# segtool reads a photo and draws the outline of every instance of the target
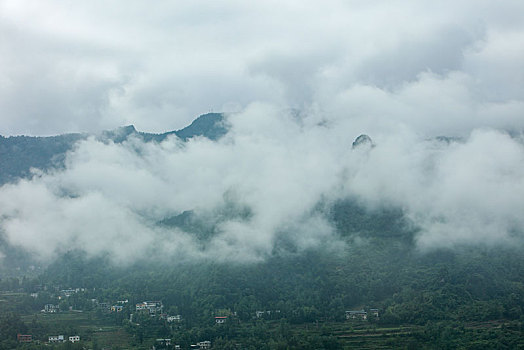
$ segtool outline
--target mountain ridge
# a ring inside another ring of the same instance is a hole
[[[137,131],[133,125],[129,125],[110,130],[103,131],[99,135],[86,133],[69,133],[52,136],[28,136],[22,135],[5,137],[0,134],[0,186],[17,180],[21,178],[30,178],[32,168],[44,170],[63,167],[66,153],[71,150],[75,143],[93,136],[103,141],[111,141],[117,143],[123,143],[131,134],[141,138],[146,142],[161,142],[170,136],[175,135],[185,142],[194,137],[206,137],[214,142],[226,134],[228,130],[224,115],[220,113],[208,113],[199,116],[189,125],[184,128],[159,134],[149,133]]]

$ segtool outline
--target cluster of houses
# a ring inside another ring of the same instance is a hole
[[[119,312],[123,311],[124,307],[124,305],[128,303],[129,302],[128,299],[124,299],[126,300],[118,300],[116,304],[111,306],[110,308],[111,312]]]
[[[211,341],[202,341],[200,342],[195,343],[197,344],[190,345],[190,348],[193,349],[210,349],[211,347]]]
[[[50,313],[58,313],[60,311],[59,306],[59,305],[50,304],[46,304],[45,306],[44,304],[44,309],[41,310],[41,312]]]
[[[266,310],[264,311],[256,311],[255,314],[256,318],[261,318],[265,316],[265,315],[270,316],[271,316],[272,312],[274,314],[279,314],[280,312],[280,310],[273,310],[275,311],[270,310]]]
[[[136,304],[136,311],[148,311],[150,315],[153,315],[162,314],[163,306],[161,301],[144,301],[144,302]]]
[[[368,312],[367,312],[363,309],[361,310],[353,310],[347,311],[345,312],[347,321],[348,320],[366,320],[368,319]],[[370,308],[372,309],[369,309],[369,314],[376,318],[377,320],[379,317],[379,310],[374,308]]]
[[[85,288],[75,288],[73,289],[66,289],[60,290],[58,298],[61,299],[65,297],[69,297],[74,294],[87,291],[87,289]]]
[[[67,340],[66,339],[64,336],[65,335],[59,335],[55,336],[49,336],[48,338],[48,342],[51,343],[62,343],[68,341],[72,343],[75,343],[80,341],[80,336],[76,335],[77,336],[69,336]]]
[[[118,312],[123,311],[124,307],[123,304],[127,303],[128,302],[127,298],[126,300],[120,300],[116,302],[118,303],[114,305],[110,305],[110,303],[104,302],[100,302],[96,299],[91,299],[92,304],[96,306],[96,308],[97,308],[101,310],[109,310],[112,312]]]
[[[169,323],[178,322],[182,321],[182,315],[168,315],[163,312],[163,305],[161,301],[143,301],[145,302],[135,304],[135,310],[138,312],[148,312],[150,316],[154,317],[155,316],[165,320]]]
[[[171,339],[156,339],[155,344],[152,349],[154,350],[158,349],[171,348],[176,350],[181,349],[180,345],[173,345],[172,347]],[[194,344],[190,345],[190,349],[202,349],[202,350],[211,348],[211,341],[201,341]]]
[[[67,341],[72,342],[70,343],[75,343],[80,341],[80,336],[76,335],[74,336],[70,336],[67,338],[63,335],[58,335],[54,336],[49,336],[48,339],[48,343],[63,343]],[[17,339],[19,343],[29,343],[33,341],[32,335],[17,334]]]

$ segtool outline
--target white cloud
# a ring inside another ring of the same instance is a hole
[[[384,204],[397,206],[403,208],[405,212],[421,230],[417,239],[420,246],[425,248],[471,244],[522,243],[524,222],[520,214],[524,208],[521,198],[524,193],[524,145],[506,134],[490,129],[485,130],[479,129],[473,132],[464,143],[452,142],[422,141],[411,137],[393,138],[378,143],[364,162],[351,164],[357,169],[347,183],[347,193],[359,196],[373,206]]]
[[[442,84],[433,90],[433,101],[418,100],[408,106],[417,114],[424,115],[444,95],[460,104],[464,95],[473,108],[488,103],[506,104],[522,102],[524,52],[519,45],[524,32],[524,25],[517,14],[524,10],[521,2],[512,0],[497,5],[489,1],[441,2],[432,4],[409,1],[381,1],[365,2],[330,1],[321,3],[309,1],[278,3],[273,1],[255,4],[229,0],[217,4],[211,1],[182,1],[151,4],[139,1],[111,2],[94,1],[84,4],[59,1],[5,1],[0,2],[0,34],[4,40],[0,52],[0,88],[1,134],[55,134],[68,131],[91,131],[132,124],[145,131],[164,131],[183,127],[200,113],[232,106],[238,110],[258,101],[287,107],[331,109],[331,101],[325,96],[337,96],[361,88],[379,89],[393,100],[398,90],[420,89],[429,80],[455,81],[454,77],[469,81],[457,91]],[[475,119],[458,116],[451,123],[471,129],[477,126]],[[402,115],[392,115],[390,120],[403,122]],[[427,123],[421,123],[416,127],[426,132]],[[375,109],[372,104],[363,107],[365,111]]]
[[[357,198],[370,207],[389,205],[401,208],[420,230],[417,241],[421,249],[461,244],[522,243],[524,179],[524,145],[516,139],[493,129],[477,129],[463,142],[441,142],[423,137],[405,126],[392,134],[377,134],[374,148],[363,150],[350,148],[356,130],[335,120],[320,124],[315,113],[298,118],[292,113],[283,113],[273,106],[256,104],[228,118],[232,128],[229,134],[218,142],[196,137],[185,144],[174,137],[161,143],[144,143],[136,137],[121,144],[104,143],[93,138],[80,142],[68,156],[65,170],[59,170],[0,188],[1,227],[12,244],[23,246],[45,258],[64,250],[81,248],[92,254],[108,252],[118,261],[126,262],[155,252],[154,257],[163,259],[207,258],[242,261],[263,259],[286,242],[300,249],[338,242],[330,224],[314,210],[320,201],[349,197]],[[197,241],[195,234],[157,225],[159,221],[189,210],[216,225],[217,232],[204,243]],[[248,216],[225,216],[220,210],[229,203],[249,209]]]
[[[389,202],[402,207],[424,229],[419,238],[420,245],[482,241],[509,240],[523,226],[515,209],[522,209],[517,197],[522,197],[522,144],[503,133],[505,129],[519,134],[524,128],[524,67],[522,1],[475,1],[426,3],[410,1],[305,1],[249,3],[238,1],[182,1],[151,4],[139,1],[78,3],[58,1],[1,1],[0,9],[0,134],[52,134],[113,128],[125,124],[135,124],[139,130],[160,131],[182,128],[201,112],[231,110],[232,133],[218,143],[196,138],[183,146],[173,138],[161,144],[143,144],[135,139],[121,145],[104,144],[90,138],[69,154],[66,170],[0,188],[2,226],[11,240],[47,255],[64,245],[78,245],[97,253],[124,237],[129,252],[141,252],[141,244],[153,243],[156,237],[172,237],[165,253],[176,254],[185,249],[196,255],[206,255],[192,239],[180,232],[168,232],[153,225],[159,219],[189,209],[210,212],[223,203],[225,193],[235,192],[236,199],[254,210],[250,221],[232,220],[221,223],[222,231],[211,244],[219,250],[243,254],[243,258],[259,258],[266,254],[285,227],[299,227],[303,234],[292,239],[303,247],[323,239],[330,230],[324,221],[307,216],[320,198],[344,194],[361,196],[371,203]],[[368,155],[350,151],[352,142],[360,133],[368,133],[378,145]],[[467,142],[445,146],[425,141],[436,135],[464,136]],[[88,240],[89,236],[107,238],[109,243]],[[282,111],[292,108],[299,110],[298,117]]]
[[[254,105],[245,112],[231,116],[232,134],[216,143],[204,138],[193,139],[184,144],[174,137],[160,144],[154,143],[145,144],[140,139],[131,139],[122,144],[104,143],[93,138],[80,142],[68,156],[65,169],[37,176],[32,180],[1,187],[0,215],[4,218],[1,225],[11,243],[23,246],[44,257],[51,257],[58,251],[76,248],[85,249],[90,253],[111,252],[119,262],[146,256],[149,250],[159,244],[157,256],[195,257],[200,256],[222,259],[250,260],[263,258],[272,252],[279,232],[298,231],[292,241],[303,249],[319,243],[323,237],[331,233],[330,225],[318,217],[308,216],[322,194],[328,192],[338,180],[341,165],[336,160],[342,152],[328,153],[318,152],[333,144],[326,133],[311,126],[305,129],[289,115],[283,117],[279,110],[267,105]],[[247,207],[252,214],[247,220],[233,216],[217,222],[218,234],[209,240],[204,251],[200,249],[200,243],[178,230],[157,226],[158,222],[187,210],[193,210],[204,217],[210,217],[231,198],[234,202]]]

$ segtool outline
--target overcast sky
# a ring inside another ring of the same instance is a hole
[[[0,0],[0,135],[49,135],[67,132],[96,131],[133,123],[139,130],[157,132],[182,128],[200,114],[210,111],[239,112],[257,101],[287,109],[315,110],[328,118],[354,118],[356,125],[394,127],[403,124],[425,133],[467,133],[475,127],[522,128],[524,124],[524,3],[520,0],[490,1],[486,0],[438,1],[243,1],[105,1]]]
[[[67,156],[65,169],[35,174],[34,178],[0,187],[0,230],[12,244],[21,245],[45,259],[70,248],[82,248],[93,254],[109,252],[120,262],[148,254],[144,246],[159,250],[157,256],[198,256],[218,259],[259,260],[270,254],[283,236],[301,249],[336,241],[331,223],[314,212],[319,203],[350,197],[372,209],[385,204],[400,208],[420,230],[415,240],[420,250],[469,244],[522,246],[524,241],[524,44],[524,1],[261,1],[91,1],[87,2],[0,0],[0,135],[50,135],[68,132],[94,132],[133,123],[140,131],[159,132],[186,127],[197,115],[211,111],[225,111],[231,128],[228,135],[216,143],[199,137],[183,145],[175,136],[159,144],[132,139],[120,144],[104,143],[94,138],[80,142]],[[252,210],[249,220],[230,218],[218,223],[219,232],[204,249],[188,233],[155,225],[160,221],[188,210],[216,222],[216,213],[231,203]],[[371,136],[377,147],[352,149],[352,141],[363,132]],[[460,136],[460,142],[436,142],[436,135]]]

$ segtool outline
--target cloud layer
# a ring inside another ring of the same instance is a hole
[[[11,243],[25,247],[43,258],[51,258],[60,251],[83,249],[92,254],[110,253],[115,261],[125,262],[150,256],[166,260],[205,259],[248,261],[263,259],[274,252],[282,242],[288,242],[300,250],[311,247],[340,245],[330,223],[315,209],[320,202],[329,203],[341,198],[355,198],[371,209],[382,206],[400,207],[420,231],[416,238],[419,248],[450,247],[466,244],[522,244],[524,231],[523,205],[524,187],[524,147],[522,140],[495,129],[476,129],[462,141],[421,138],[414,130],[405,129],[395,134],[377,134],[374,147],[351,147],[355,132],[338,124],[336,120],[320,123],[316,113],[299,116],[292,112],[286,113],[270,105],[256,104],[240,113],[230,115],[231,132],[218,142],[199,137],[184,143],[174,136],[160,143],[144,143],[140,138],[132,138],[122,144],[106,143],[93,138],[81,142],[68,155],[65,169],[47,173],[35,173],[33,179],[0,187],[0,226]],[[216,225],[215,234],[202,242],[194,232],[158,225],[160,221],[191,210],[199,217]],[[249,215],[226,215],[223,210],[228,206],[247,208]]]
[[[524,10],[521,0],[509,0],[502,4],[489,1],[442,1],[432,4],[409,1],[331,1],[319,3],[314,1],[266,2],[249,5],[241,1],[180,1],[151,4],[141,1],[91,2],[84,4],[62,1],[2,0],[0,4],[0,112],[0,135],[22,134],[45,135],[76,131],[96,131],[131,124],[144,131],[163,131],[181,128],[198,115],[210,110],[231,112],[242,110],[254,102],[301,109],[313,108],[345,118],[358,115],[378,123],[408,123],[422,132],[467,132],[477,126],[523,127],[524,65],[524,25],[520,15]]]
[[[228,112],[231,133],[217,143],[197,138],[184,145],[174,137],[160,144],[145,144],[136,139],[120,144],[106,144],[93,139],[81,142],[68,156],[66,169],[0,188],[0,226],[11,242],[50,258],[58,251],[81,247],[94,254],[106,251],[123,261],[155,251],[157,255],[257,260],[269,254],[282,234],[303,248],[332,240],[332,227],[313,210],[319,201],[353,195],[372,207],[385,203],[399,206],[422,229],[417,241],[420,247],[476,243],[521,242],[524,188],[522,132],[524,125],[524,31],[523,1],[442,1],[433,4],[411,1],[302,1],[249,3],[238,1],[185,1],[149,3],[138,1],[76,3],[64,1],[0,1],[0,134],[46,135],[77,131],[97,131],[134,123],[139,130],[157,132],[182,128],[199,114],[211,110]],[[158,221],[189,209],[210,217],[230,199],[251,209],[251,218],[220,221],[217,235],[206,247],[186,233],[156,225]],[[370,151],[351,150],[351,143],[360,133],[370,134],[377,146]],[[434,137],[441,135],[462,137],[463,142],[436,142]]]

